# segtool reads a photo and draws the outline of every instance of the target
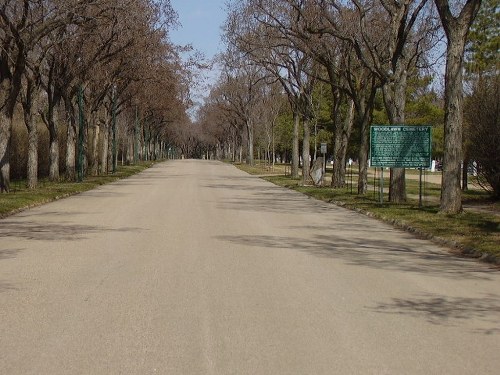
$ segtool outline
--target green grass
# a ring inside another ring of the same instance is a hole
[[[301,186],[301,179],[293,179],[288,176],[282,175],[278,176],[266,176],[265,179],[275,184],[301,192],[309,196],[328,202],[333,202],[351,209],[361,210],[377,218],[394,224],[399,227],[414,231],[422,235],[444,239],[450,243],[454,242],[460,245],[465,252],[474,252],[488,254],[500,260],[500,219],[498,215],[469,211],[456,215],[445,215],[439,213],[439,199],[425,201],[424,207],[419,207],[417,199],[408,199],[407,204],[389,204],[387,193],[384,198],[384,204],[380,205],[378,193],[374,194],[373,190],[364,195],[351,194],[350,187],[342,189],[333,189],[326,187]],[[464,201],[471,201],[477,204],[486,204],[494,210],[498,208],[498,202],[492,204],[486,192],[473,190],[464,194]],[[439,198],[440,186],[436,184],[428,184],[426,191],[430,196]],[[418,181],[407,180],[408,193],[418,195]],[[242,164],[241,169],[249,171],[247,167]],[[352,190],[356,193],[356,181]],[[389,192],[387,187],[385,193]]]
[[[0,194],[0,217],[4,217],[14,212],[45,203],[64,197],[90,190],[98,186],[131,176],[148,168],[154,163],[150,162],[145,162],[137,165],[125,166],[119,166],[115,174],[99,176],[86,177],[83,182],[50,182],[47,180],[40,180],[37,189],[27,189],[25,181],[12,181],[11,186],[11,192],[7,194]]]
[[[275,164],[274,166],[266,164],[264,161],[256,161],[256,163],[252,166],[245,164],[236,163],[234,164],[249,173],[255,175],[277,175],[290,174],[290,164]]]

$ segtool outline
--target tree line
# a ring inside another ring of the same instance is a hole
[[[328,140],[333,147],[333,163],[332,188],[345,187],[347,157],[355,157],[359,165],[358,194],[366,194],[368,183],[369,128],[372,123],[442,125],[435,133],[436,145],[443,163],[441,209],[445,213],[457,213],[462,210],[461,195],[462,162],[469,160],[477,161],[481,170],[489,168],[495,171],[489,185],[499,187],[493,180],[499,178],[498,146],[488,149],[489,157],[473,156],[467,144],[480,133],[477,124],[468,127],[463,118],[463,82],[472,83],[466,93],[468,98],[482,91],[477,84],[479,75],[498,94],[498,85],[491,85],[491,76],[498,77],[498,0],[483,1],[485,10],[479,18],[493,15],[493,22],[474,23],[481,6],[481,0],[466,0],[450,3],[446,0],[353,0],[347,1],[325,0],[247,0],[230,2],[224,32],[227,49],[220,57],[222,73],[198,117],[207,144],[218,157],[245,158],[248,163],[253,163],[255,149],[264,156],[269,154],[275,141],[288,150],[279,158],[290,160],[292,177],[299,177],[299,159],[304,160],[302,175],[304,182],[309,176],[310,152],[317,153],[318,139]],[[390,202],[406,201],[405,169],[393,167],[390,174]],[[439,54],[444,54],[446,65],[444,75],[444,93],[440,96],[431,85]],[[487,112],[493,120],[493,128],[498,128],[498,107]],[[491,33],[489,46],[482,45],[479,40],[485,36],[485,28]],[[496,167],[486,167],[485,158],[497,160]],[[467,64],[475,62],[475,73],[468,69]],[[474,48],[490,54],[489,61]],[[293,125],[284,131],[283,121]],[[273,151],[272,161],[278,157]]]
[[[89,174],[95,175],[114,171],[118,159],[131,163],[141,159],[152,159],[165,155],[174,145],[178,127],[188,122],[186,111],[191,104],[189,90],[193,75],[190,63],[181,61],[180,54],[188,48],[176,46],[169,41],[168,31],[177,24],[177,16],[168,0],[4,0],[0,9],[0,191],[9,192],[11,174],[24,177],[29,188],[37,187],[40,170],[53,182],[60,179],[75,180]],[[48,133],[48,142],[42,142],[39,137]],[[46,165],[40,166],[38,161],[46,159]]]
[[[480,176],[479,181],[500,197],[498,99],[499,0],[462,0],[450,3],[445,0],[249,0],[229,2],[223,32],[226,51],[217,58],[222,71],[193,122],[186,113],[194,105],[189,94],[198,77],[195,69],[205,66],[199,55],[184,63],[180,57],[189,47],[174,46],[167,35],[177,23],[177,16],[168,0],[5,0],[0,7],[0,191],[9,192],[11,175],[25,179],[28,187],[36,188],[40,174],[54,181],[64,178],[70,181],[115,170],[118,160],[130,164],[142,159],[153,159],[176,153],[191,157],[210,157],[238,159],[253,163],[255,158],[291,163],[291,175],[298,178],[301,159],[304,183],[309,176],[309,159],[317,156],[320,142],[328,142],[333,161],[332,188],[340,188],[346,185],[346,159],[355,158],[359,164],[358,193],[367,193],[367,180],[370,124],[417,124],[433,125],[434,153],[443,163],[441,212],[461,212],[461,178],[467,180],[467,165],[473,161]],[[405,169],[391,169],[389,200],[396,203],[406,201]],[[440,53],[445,56],[444,93],[436,91],[435,72]]]

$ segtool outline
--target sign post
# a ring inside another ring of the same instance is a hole
[[[370,151],[371,167],[382,167],[381,180],[381,204],[383,201],[383,168],[420,168],[431,168],[431,126],[407,126],[399,125],[397,126],[372,126],[370,132]],[[419,204],[422,205],[421,183],[420,185]]]

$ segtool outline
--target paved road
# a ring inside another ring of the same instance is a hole
[[[186,160],[159,164],[138,176],[13,216],[0,221],[0,374],[415,374],[498,374],[500,363],[500,273],[481,263],[449,257],[442,249],[366,217],[282,189],[221,163]]]

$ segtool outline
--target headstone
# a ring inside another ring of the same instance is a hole
[[[313,181],[316,186],[320,186],[322,184],[323,180],[323,168],[324,158],[322,157],[318,157],[314,162],[310,172],[310,175]]]

